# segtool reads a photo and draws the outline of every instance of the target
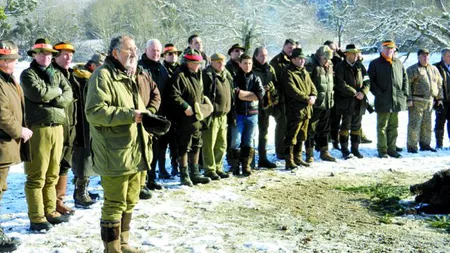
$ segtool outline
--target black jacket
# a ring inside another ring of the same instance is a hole
[[[237,114],[246,115],[253,115],[258,113],[259,102],[263,100],[264,94],[264,89],[261,81],[259,77],[258,77],[252,72],[246,74],[240,69],[234,80],[234,87],[241,90],[250,91],[254,93],[259,99],[255,101],[246,101],[240,100],[236,95],[235,102],[236,106],[235,106]]]

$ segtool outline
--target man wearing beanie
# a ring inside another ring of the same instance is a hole
[[[104,64],[95,71],[89,80],[86,98],[85,113],[90,126],[91,140],[91,149],[93,153],[93,170],[101,176],[101,181],[104,192],[104,202],[102,208],[100,225],[101,229],[101,237],[105,248],[104,252],[144,252],[129,245],[131,224],[133,209],[139,200],[141,172],[150,168],[151,153],[148,146],[149,134],[144,128],[142,123],[143,115],[150,113],[139,93],[140,81],[151,80],[148,78],[140,79],[141,71],[137,65],[138,54],[134,39],[129,36],[121,35],[112,38]]]
[[[231,169],[234,175],[240,175],[239,163],[242,165],[242,171],[244,176],[251,176],[251,165],[254,155],[254,137],[257,126],[259,103],[261,103],[265,93],[260,78],[256,76],[252,70],[253,66],[252,57],[245,54],[240,57],[240,69],[237,75],[234,79],[234,84],[235,90],[234,95],[236,120],[235,118],[236,125],[231,125],[231,138],[229,158],[228,159],[231,164]]]
[[[1,142],[0,149],[0,201],[2,198],[3,192],[7,190],[7,178],[10,166],[21,162],[21,160],[28,161],[30,152],[29,140],[34,133],[26,126],[24,116],[24,100],[22,90],[14,78],[13,74],[19,58],[18,49],[13,41],[5,40],[0,40],[0,105],[1,109],[0,120],[0,138]],[[18,239],[8,237],[0,225],[0,252],[11,252],[15,250],[20,242]]]
[[[180,183],[183,185],[192,186],[199,183],[209,183],[211,179],[200,174],[199,169],[199,156],[202,145],[201,131],[202,127],[201,120],[208,116],[200,110],[199,105],[204,103],[210,100],[204,96],[203,90],[202,73],[200,69],[200,65],[203,60],[201,53],[195,49],[190,49],[184,52],[184,60],[179,70],[174,75],[168,88],[167,101],[170,104],[175,121],[177,132],[178,157],[180,169]]]
[[[283,74],[280,81],[283,85],[283,89],[285,92],[287,121],[287,126],[288,126],[284,145],[286,156],[286,170],[292,170],[300,166],[308,167],[310,165],[302,159],[302,146],[307,137],[309,119],[311,118],[313,111],[313,106],[317,97],[317,91],[314,84],[304,66],[306,58],[301,48],[297,48],[293,50],[291,57],[291,62],[288,66],[285,74]]]
[[[20,78],[25,98],[26,114],[26,122],[33,132],[33,136],[30,140],[32,161],[23,163],[27,178],[25,185],[25,191],[28,208],[28,214],[30,221],[30,230],[34,231],[49,230],[55,224],[68,221],[69,217],[56,211],[56,185],[59,177],[60,165],[64,142],[64,131],[63,126],[67,121],[65,108],[73,103],[73,94],[69,83],[62,73],[54,68],[51,62],[53,56],[60,51],[54,50],[48,39],[36,39],[32,49],[27,52],[33,59],[29,68],[23,71]]]
[[[397,150],[396,142],[398,135],[398,126],[399,122],[398,113],[407,109],[407,99],[410,93],[407,74],[403,65],[399,59],[393,56],[396,46],[394,41],[390,40],[386,40],[382,42],[382,49],[380,57],[371,61],[368,68],[368,73],[370,80],[370,90],[375,98],[374,104],[377,115],[377,145],[378,155],[381,159],[390,157],[399,158],[401,157]]]
[[[221,178],[227,178],[230,176],[223,171],[223,158],[226,152],[227,144],[227,115],[231,108],[232,100],[232,91],[233,79],[230,73],[225,68],[225,55],[218,53],[216,53],[211,56],[211,63],[203,72],[204,93],[211,101],[214,107],[214,111],[211,116],[206,119],[204,123],[206,129],[202,132],[203,146],[202,144],[203,166],[205,170],[204,176],[211,178],[213,180],[218,180]]]
[[[57,199],[56,210],[60,213],[68,215],[72,215],[75,211],[63,203],[66,194],[67,184],[67,175],[69,170],[72,166],[73,147],[76,136],[76,129],[77,119],[76,115],[79,108],[77,106],[77,102],[82,94],[80,89],[80,85],[73,74],[73,70],[70,66],[75,52],[74,46],[67,42],[59,42],[52,47],[59,52],[54,56],[52,64],[54,68],[60,71],[69,82],[73,93],[74,100],[65,108],[66,116],[66,121],[63,125],[64,131],[64,144],[60,166],[59,179],[56,187]]]
[[[436,152],[436,149],[431,148],[431,119],[433,104],[437,107],[443,106],[443,98],[442,79],[438,70],[435,66],[430,64],[430,52],[426,49],[419,49],[417,53],[419,62],[407,68],[407,72],[410,90],[410,94],[407,100],[409,114],[407,141],[407,151],[410,153],[417,153],[417,143],[419,143],[420,151],[429,151]]]
[[[305,145],[306,149],[306,161],[311,164],[314,160],[314,145],[316,145],[320,151],[320,158],[325,161],[333,161],[337,160],[328,152],[328,137],[330,133],[330,121],[331,109],[334,104],[334,91],[333,68],[331,61],[334,52],[326,45],[320,47],[312,57],[310,62],[305,66],[309,73],[312,80],[315,85],[318,95],[313,107],[314,108],[312,116],[309,122],[308,135]]]

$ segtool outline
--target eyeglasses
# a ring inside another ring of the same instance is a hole
[[[131,53],[137,54],[138,52],[138,48],[136,47],[132,48],[126,48],[128,49],[121,48],[118,50],[123,51],[124,51],[128,53],[129,54],[133,54]]]

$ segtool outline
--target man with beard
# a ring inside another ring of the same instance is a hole
[[[67,80],[60,71],[54,69],[51,63],[53,55],[59,52],[52,48],[48,39],[38,38],[27,54],[33,57],[30,67],[22,72],[20,78],[25,97],[26,119],[27,124],[33,132],[33,136],[30,140],[32,161],[23,163],[27,178],[25,185],[25,191],[28,208],[28,214],[30,221],[30,230],[34,231],[49,230],[53,225],[68,221],[68,217],[56,211],[56,186],[60,169],[61,156],[63,151],[64,133],[63,126],[68,120],[64,109],[73,102],[72,90]]]
[[[268,160],[266,147],[268,139],[269,116],[273,116],[277,123],[277,127],[279,127],[278,122],[286,117],[276,105],[279,103],[279,96],[275,84],[277,81],[275,71],[272,66],[268,64],[268,53],[266,48],[262,47],[259,47],[255,49],[253,56],[253,71],[260,79],[265,91],[263,102],[259,105],[258,122],[259,135],[258,150],[259,156],[258,165],[259,167],[276,168],[276,164]],[[279,149],[283,149],[283,138],[279,136],[275,136],[275,145],[277,153],[283,153]],[[280,133],[280,130],[276,128],[274,133]]]
[[[162,46],[161,42],[156,39],[151,39],[147,41],[145,52],[137,64],[150,74],[154,82],[156,82],[158,89],[161,93],[161,97],[164,96],[164,91],[169,81],[169,74],[167,70],[160,61]],[[148,190],[158,190],[163,189],[161,185],[156,183],[156,166],[158,163],[159,173],[159,179],[170,179],[170,174],[166,171],[165,164],[165,156],[167,145],[160,145],[165,143],[160,143],[161,139],[166,138],[163,136],[152,136],[152,145],[151,143],[154,158],[151,163],[151,169],[148,174],[147,184],[145,184],[146,171],[142,173],[140,199],[147,199],[151,198],[151,192]],[[164,114],[163,110],[159,110],[157,114]]]
[[[308,71],[317,91],[317,99],[313,107],[313,113],[309,123],[307,139],[305,143],[306,151],[306,161],[311,164],[314,160],[314,145],[316,145],[320,151],[320,158],[325,161],[333,161],[337,160],[328,152],[328,138],[330,131],[330,119],[331,109],[334,103],[333,96],[334,91],[333,68],[332,64],[330,60],[332,58],[333,52],[328,46],[321,46],[311,58],[311,61],[305,66]]]
[[[279,95],[279,100],[278,104],[274,106],[274,109],[277,113],[279,115],[275,132],[276,148],[276,155],[278,159],[284,159],[285,154],[283,145],[286,132],[286,124],[287,120],[285,114],[286,116],[286,111],[285,104],[283,86],[286,84],[278,83],[280,84],[275,83],[277,91]],[[273,57],[269,64],[274,68],[276,76],[276,80],[281,80],[282,74],[286,71],[287,67],[290,63],[290,57],[294,48],[301,47],[298,43],[291,39],[286,39],[283,46],[282,50],[277,56]]]
[[[142,123],[143,113],[148,113],[138,90],[137,50],[133,37],[122,35],[112,39],[108,51],[105,63],[94,72],[89,81],[86,99],[86,116],[90,125],[91,139],[91,147],[93,154],[94,171],[101,176],[101,181],[104,192],[104,200],[101,216],[101,235],[106,252],[142,252],[128,245],[130,234],[130,224],[133,210],[139,199],[141,171],[148,170],[150,166],[149,161],[148,134],[144,129]]]
[[[398,158],[402,157],[397,150],[396,142],[398,135],[398,125],[399,121],[398,113],[407,109],[407,99],[409,95],[409,89],[407,73],[399,58],[394,57],[395,42],[391,40],[387,40],[382,42],[382,50],[379,57],[371,61],[369,65],[368,72],[370,79],[370,90],[375,98],[374,104],[377,115],[377,144],[378,156],[381,158],[387,158],[391,157]]]
[[[0,105],[1,109],[0,120],[0,198],[1,201],[4,191],[8,189],[7,178],[10,166],[18,164],[23,160],[28,160],[29,151],[30,146],[28,141],[32,136],[33,132],[25,125],[24,110],[24,102],[23,93],[19,85],[14,78],[13,74],[15,70],[19,58],[18,49],[13,41],[5,40],[0,40]],[[4,230],[0,225],[0,252],[10,252],[15,251],[20,241],[15,238],[11,238],[6,235]]]
[[[350,44],[346,46],[345,54],[346,58],[335,67],[335,104],[336,112],[342,120],[340,127],[339,138],[342,154],[345,160],[349,158],[353,155],[359,158],[364,158],[359,151],[359,145],[361,142],[361,122],[367,106],[366,97],[369,91],[370,81],[366,78],[367,74],[364,65],[356,58],[360,50],[356,48],[354,44]],[[351,140],[351,153],[349,149],[349,133]]]
[[[199,161],[200,149],[202,146],[202,135],[201,131],[202,125],[201,121],[205,117],[198,106],[203,103],[208,99],[204,97],[203,90],[202,73],[200,69],[200,65],[203,59],[201,53],[195,49],[186,50],[183,56],[184,60],[179,70],[174,75],[168,88],[167,101],[172,109],[177,127],[178,160],[180,165],[180,181],[181,185],[192,186],[199,183],[208,184],[211,178],[203,177],[199,170]]]

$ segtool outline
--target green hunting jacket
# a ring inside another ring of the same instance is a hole
[[[89,80],[87,89],[85,111],[87,120],[90,126],[91,140],[91,148],[93,156],[93,168],[95,172],[102,176],[119,176],[133,174],[150,168],[148,141],[149,137],[142,124],[135,123],[134,110],[146,111],[146,107],[138,92],[138,86],[136,82],[136,75],[127,75],[122,66],[118,61],[109,56],[105,59],[105,64],[95,70]]]
[[[305,68],[301,68],[291,63],[288,67],[285,74],[281,78],[281,83],[283,84],[283,88],[285,92],[285,97],[286,109],[287,115],[295,115],[295,117],[299,117],[301,119],[307,119],[311,118],[313,110],[312,106],[308,104],[310,96],[317,96],[317,91],[314,84],[311,79],[308,72]]]
[[[317,98],[313,107],[320,109],[331,109],[334,104],[334,79],[333,66],[330,60],[329,63],[328,68],[320,65],[318,57],[314,53],[305,65],[305,67],[309,73],[311,79],[315,85],[317,92]]]
[[[27,126],[54,123],[61,124],[65,124],[67,120],[65,108],[74,102],[71,86],[68,81],[61,72],[53,68],[51,64],[45,69],[40,66],[34,59],[29,66],[31,67],[23,71],[20,77],[21,83],[25,98],[26,120]]]

